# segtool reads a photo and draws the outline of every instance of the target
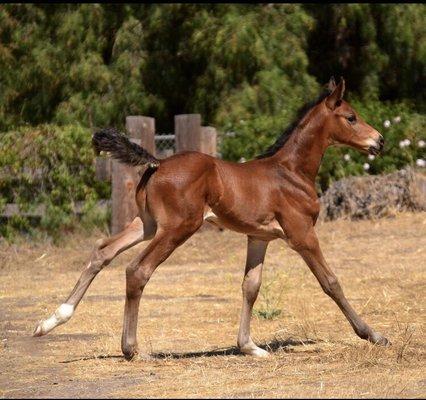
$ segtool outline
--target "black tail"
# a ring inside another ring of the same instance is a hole
[[[95,133],[92,138],[92,143],[98,155],[102,151],[108,152],[116,159],[123,163],[135,166],[147,164],[152,168],[157,168],[161,162],[138,144],[132,142],[125,136],[113,128],[105,128]]]

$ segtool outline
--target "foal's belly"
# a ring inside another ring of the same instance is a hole
[[[250,223],[239,221],[231,217],[227,218],[216,214],[209,208],[204,215],[204,220],[219,227],[226,228],[241,233],[255,237],[262,240],[273,240],[279,238],[285,239],[286,236],[281,226],[275,218],[261,223],[252,222]]]

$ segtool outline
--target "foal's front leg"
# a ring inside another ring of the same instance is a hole
[[[118,234],[108,238],[98,240],[91,255],[90,262],[83,270],[78,281],[65,302],[59,306],[55,312],[48,318],[39,322],[34,331],[33,336],[41,336],[46,334],[58,326],[66,322],[70,319],[89,286],[98,273],[116,257],[120,253],[142,241],[149,239],[152,235],[153,228],[144,226],[140,218],[136,217],[125,229]]]
[[[305,261],[319,282],[325,293],[334,300],[348,320],[357,335],[361,338],[369,341],[373,343],[385,346],[391,344],[387,339],[375,331],[366,323],[359,316],[349,303],[345,296],[336,276],[327,264],[322,254],[317,237],[313,228],[308,233],[303,241],[299,241],[296,245],[294,242],[292,248],[299,253]]]
[[[268,242],[248,237],[247,255],[244,280],[242,285],[243,299],[240,326],[238,336],[238,346],[241,352],[245,354],[261,357],[269,356],[268,352],[258,347],[253,341],[250,336],[250,322],[252,313],[253,305],[256,300],[261,285],[262,273],[262,269]]]

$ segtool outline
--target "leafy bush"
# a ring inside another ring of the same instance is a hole
[[[6,203],[16,203],[22,211],[31,213],[42,205],[46,209],[41,219],[28,216],[16,216],[2,221],[0,228],[0,234],[6,237],[10,237],[14,230],[32,231],[33,227],[37,225],[44,231],[52,235],[59,229],[72,229],[77,221],[75,210],[76,203],[84,200],[84,206],[82,212],[82,219],[87,227],[105,220],[106,216],[99,213],[95,206],[97,200],[101,198],[110,198],[110,191],[109,184],[97,181],[94,172],[94,155],[91,144],[91,133],[89,129],[76,125],[68,125],[61,127],[54,125],[42,125],[35,127],[25,127],[21,129],[0,134],[0,211],[4,210]]]

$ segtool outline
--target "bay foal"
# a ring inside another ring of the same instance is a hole
[[[42,336],[69,319],[95,276],[118,254],[144,240],[152,239],[149,244],[126,269],[126,294],[121,350],[129,360],[138,352],[136,335],[139,304],[143,290],[155,270],[179,246],[198,230],[205,220],[247,235],[248,240],[245,273],[242,286],[243,302],[237,343],[242,353],[257,356],[265,356],[269,354],[253,342],[250,335],[250,322],[253,306],[260,288],[263,262],[269,241],[280,238],[301,255],[319,282],[325,293],[335,301],[359,337],[381,345],[388,345],[388,340],[369,327],[349,304],[336,277],[323,257],[314,228],[319,212],[319,202],[315,188],[315,179],[324,153],[328,146],[338,144],[348,145],[366,153],[378,154],[383,146],[383,136],[365,122],[343,98],[345,84],[343,78],[337,86],[331,78],[327,91],[314,102],[302,110],[297,121],[262,155],[253,160],[241,164],[221,160],[198,152],[179,153],[163,160],[157,159],[113,129],[106,129],[96,133],[92,139],[96,150],[110,152],[112,156],[127,164],[148,166],[135,192],[139,214],[129,226],[119,234],[97,242],[88,264],[68,298],[51,317],[38,323],[34,336]]]

